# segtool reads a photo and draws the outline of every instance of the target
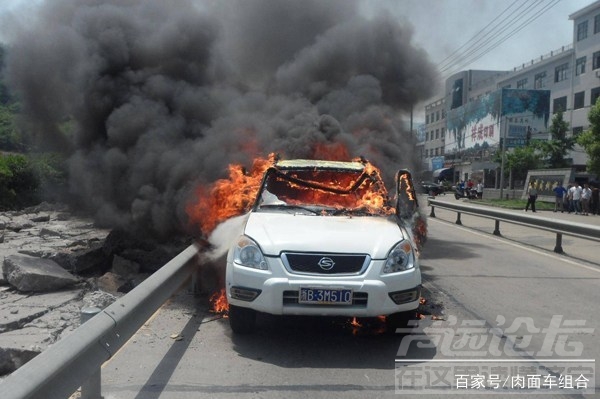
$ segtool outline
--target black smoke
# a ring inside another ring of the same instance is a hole
[[[34,9],[28,24],[10,23],[7,74],[12,89],[20,98],[28,129],[44,147],[70,153],[70,192],[73,203],[93,213],[100,224],[113,227],[134,227],[164,236],[186,229],[185,205],[197,184],[206,184],[225,176],[228,163],[251,164],[251,158],[277,152],[288,158],[311,157],[314,143],[345,143],[352,155],[363,155],[382,168],[388,179],[398,167],[414,167],[414,140],[407,131],[407,120],[411,107],[432,95],[435,73],[424,52],[413,45],[411,28],[382,13],[369,19],[359,14],[360,3],[348,0],[225,0],[221,1],[103,0],[47,0]]]

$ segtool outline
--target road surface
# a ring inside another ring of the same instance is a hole
[[[205,298],[198,298],[182,292],[163,307],[102,370],[103,394],[107,399],[198,398],[388,398],[416,393],[414,389],[431,388],[426,377],[434,376],[432,366],[440,366],[455,384],[468,384],[468,389],[453,389],[454,397],[474,398],[475,388],[469,390],[475,376],[474,370],[456,378],[457,360],[473,362],[466,366],[486,367],[523,366],[520,373],[533,375],[541,370],[539,380],[541,387],[569,374],[552,361],[567,360],[578,363],[569,365],[590,369],[596,365],[588,360],[600,359],[598,310],[600,301],[600,266],[573,257],[555,254],[548,250],[491,235],[485,232],[455,225],[451,218],[429,219],[429,238],[421,257],[427,314],[414,334],[385,335],[379,332],[379,325],[375,320],[358,328],[351,326],[348,320],[324,320],[312,318],[259,317],[257,334],[249,336],[233,336],[226,320],[209,312]],[[577,390],[567,386],[541,397],[580,397]],[[412,369],[420,373],[405,387],[407,371]],[[491,390],[493,380],[485,382]],[[530,379],[532,390],[536,380]],[[581,246],[599,244],[590,242]]]

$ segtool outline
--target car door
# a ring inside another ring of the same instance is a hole
[[[418,202],[416,193],[411,174],[407,169],[400,169],[396,176],[396,204],[395,204],[397,216],[402,219],[411,219],[418,209]]]

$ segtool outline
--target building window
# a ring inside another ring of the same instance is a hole
[[[567,98],[568,97],[564,96],[559,98],[555,98],[553,102],[553,113],[564,112],[566,111],[567,107]]]
[[[583,127],[573,127],[572,132],[573,136],[575,136],[581,134],[583,131]]]
[[[427,114],[426,117],[426,124],[429,124],[429,114]]]
[[[525,78],[517,81],[516,86],[517,84],[517,89],[524,89],[526,87],[527,83],[527,78]]]
[[[445,119],[446,117],[446,113],[445,109],[443,110],[442,111],[442,119]]]
[[[600,96],[600,87],[598,87],[591,90],[591,103],[592,107],[597,101],[597,100]]]
[[[576,68],[575,73],[576,71],[576,76],[578,76],[584,73],[585,73],[586,56],[579,58],[576,61]]]
[[[593,53],[593,70],[600,68],[600,51]]]
[[[439,139],[439,129],[436,129],[435,132],[435,139]]]
[[[555,68],[555,77],[554,81],[557,82],[563,81],[567,79],[568,66],[568,62]]]
[[[435,156],[438,156],[439,154],[439,148],[435,148]]]
[[[440,147],[440,155],[444,155],[444,147]]]
[[[594,17],[594,34],[599,33],[600,31],[600,14],[599,14]]]
[[[582,22],[577,25],[577,41],[580,41],[586,39],[587,37],[588,26],[588,22],[586,21]]]
[[[440,110],[436,111],[436,121],[439,121],[440,117],[440,112],[438,111]]]
[[[441,128],[441,139],[444,140],[445,140],[445,128]]]
[[[573,108],[575,109],[579,109],[584,107],[584,102],[585,92],[583,91],[574,94],[574,103]]]
[[[534,82],[534,89],[540,89],[546,86],[545,85],[546,72],[545,71],[535,75]]]
[[[508,84],[502,87],[502,88],[506,89],[510,89],[511,88],[511,84]]]

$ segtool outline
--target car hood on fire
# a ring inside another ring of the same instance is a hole
[[[278,256],[282,251],[297,252],[344,253],[363,253],[368,254],[374,259],[384,259],[391,248],[405,237],[403,231],[395,222],[393,218],[374,216],[328,216],[297,214],[274,212],[251,212],[245,228],[245,234],[257,242],[265,255]]]

